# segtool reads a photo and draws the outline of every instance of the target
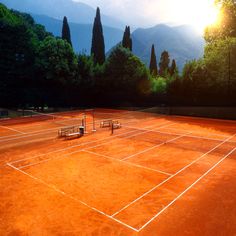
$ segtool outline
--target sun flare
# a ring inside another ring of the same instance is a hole
[[[183,22],[187,24],[189,24],[195,27],[198,31],[202,33],[207,26],[217,24],[219,16],[219,10],[215,4],[214,5],[214,0],[178,0],[174,5],[174,9],[176,17],[176,21]]]

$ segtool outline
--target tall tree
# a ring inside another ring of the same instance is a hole
[[[159,64],[160,72],[159,72],[161,76],[165,76],[168,73],[169,69],[169,62],[170,64],[169,53],[167,51],[163,51],[161,55],[160,62]]]
[[[102,64],[105,62],[105,46],[104,41],[103,30],[101,22],[100,9],[98,8],[97,7],[96,16],[94,20],[93,31],[92,39],[91,54],[92,55],[94,59],[94,63],[97,64],[97,63],[101,65]]]
[[[178,72],[176,64],[176,62],[173,58],[172,63],[170,69],[170,75],[172,76]]]
[[[72,46],[71,37],[69,25],[67,19],[67,18],[65,15],[63,19],[62,35],[62,39],[65,40]]]
[[[156,76],[158,73],[157,62],[156,57],[154,44],[152,45],[151,54],[150,64],[149,68],[151,73],[152,74]]]
[[[122,42],[122,46],[130,50],[131,52],[132,50],[132,40],[130,31],[130,27],[128,26],[126,26],[124,33]]]

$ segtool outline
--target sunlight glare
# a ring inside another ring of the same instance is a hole
[[[179,0],[174,3],[174,7],[175,11],[176,21],[184,22],[185,23],[194,26],[195,29],[202,33],[206,27],[210,25],[217,24],[219,12],[219,9],[215,6],[214,1],[215,0]]]

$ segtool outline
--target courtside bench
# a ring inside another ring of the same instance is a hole
[[[105,121],[101,121],[100,125],[100,129],[101,128],[111,127],[112,123],[112,120],[103,120]]]
[[[82,136],[81,132],[78,132],[74,133],[67,133],[65,137],[66,139],[77,138],[78,138]]]
[[[75,132],[68,133],[65,135],[65,139],[69,139],[82,137],[84,134],[84,126],[80,126],[77,130],[78,131],[73,131]]]
[[[69,126],[71,127],[67,127],[61,128],[58,132],[58,137],[67,137],[65,136],[69,133],[71,133],[75,132],[75,126]]]
[[[112,123],[113,127],[113,129],[120,129],[122,127],[120,122],[116,120],[117,121],[113,121]]]

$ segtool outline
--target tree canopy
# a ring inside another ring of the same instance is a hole
[[[105,46],[104,41],[103,30],[101,21],[100,10],[101,9],[97,8],[96,15],[93,26],[92,40],[91,55],[93,56],[95,64],[97,63],[101,65],[102,64],[105,62]]]

